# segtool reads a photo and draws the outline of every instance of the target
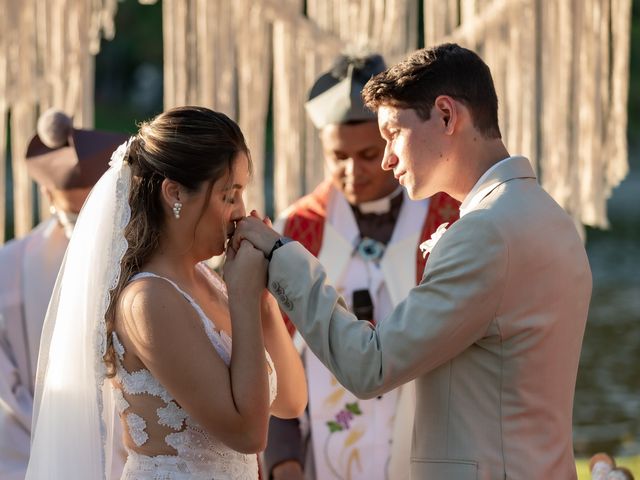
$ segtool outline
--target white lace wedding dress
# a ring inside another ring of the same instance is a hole
[[[116,352],[116,375],[113,381],[117,409],[125,424],[131,438],[138,447],[144,446],[149,440],[147,429],[148,422],[154,422],[172,431],[164,439],[164,443],[175,451],[176,455],[162,455],[148,456],[128,449],[128,457],[121,479],[127,480],[258,480],[257,454],[242,454],[231,449],[205,431],[175,401],[162,385],[145,368],[128,373],[123,366],[125,349],[114,331],[113,341]],[[201,318],[204,329],[214,347],[227,366],[231,356],[231,339],[226,333],[218,331],[197,303],[172,281],[145,271],[134,276],[131,280],[148,277],[162,278],[173,285],[189,302]],[[129,399],[150,396],[159,398],[164,406],[157,408],[155,418],[147,418],[125,399],[125,394]],[[276,375],[268,352],[270,401],[276,396]],[[225,285],[200,264],[200,269],[214,286],[226,295]]]
[[[128,247],[124,232],[130,220],[131,211],[128,202],[132,173],[127,161],[132,138],[114,151],[109,169],[93,188],[80,213],[57,280],[43,327],[35,389],[31,451],[26,480],[112,480],[115,400],[113,393],[115,389],[130,452],[122,478],[126,480],[230,480],[258,478],[257,455],[242,455],[230,449],[203,429],[189,416],[156,379],[126,352],[116,334],[114,340],[119,352],[116,377],[108,380],[104,358],[107,343],[105,315],[110,303],[110,292],[118,283],[122,259]],[[193,300],[182,292],[201,318],[203,327],[217,353],[228,363],[231,355],[231,340],[215,327]],[[275,399],[276,379],[271,360],[269,377],[270,398]],[[210,275],[211,283],[224,292],[223,282]]]

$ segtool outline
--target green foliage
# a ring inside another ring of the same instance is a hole
[[[162,15],[161,0],[152,5],[142,5],[136,0],[121,0],[118,4],[118,9],[115,19],[115,38],[110,41],[102,41],[101,50],[96,59],[95,112],[95,127],[101,129],[132,133],[136,131],[136,124],[153,116],[162,111],[162,83],[163,61]],[[148,80],[155,75],[158,81],[150,85]]]

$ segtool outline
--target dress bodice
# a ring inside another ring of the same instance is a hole
[[[128,372],[123,365],[125,350],[117,334],[113,332],[113,342],[116,354],[116,370],[114,394],[116,407],[134,443],[140,447],[148,441],[147,422],[156,422],[171,431],[164,439],[165,444],[177,451],[177,455],[163,455],[149,456],[130,450],[122,479],[127,480],[227,480],[236,479],[256,480],[258,476],[257,456],[240,453],[231,449],[200,427],[146,368]],[[193,306],[201,320],[204,329],[211,343],[224,362],[229,366],[232,346],[231,337],[223,331],[218,330],[194,299],[171,280],[148,272],[143,272],[132,277],[130,281],[150,277],[162,278],[173,285],[180,294]],[[159,398],[163,406],[156,409],[156,418],[145,418],[124,398],[129,396],[146,395]],[[212,285],[226,296],[225,284],[201,263],[198,267]],[[269,367],[270,402],[274,401],[277,385],[276,374],[270,357],[265,350]]]

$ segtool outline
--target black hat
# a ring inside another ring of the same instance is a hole
[[[73,128],[71,119],[61,111],[50,109],[43,113],[38,121],[37,133],[31,140],[27,148],[26,159],[28,172],[37,183],[45,187],[63,190],[92,187],[107,169],[111,155],[119,145],[128,139],[128,135],[102,131],[77,129]]]
[[[320,76],[316,81],[310,91],[309,98],[305,106],[310,118],[316,127],[320,129],[330,124],[338,124],[356,121],[362,121],[375,120],[377,116],[364,105],[361,94],[363,88],[370,78],[387,69],[383,59],[378,53],[362,57],[341,55],[337,58],[332,69]]]

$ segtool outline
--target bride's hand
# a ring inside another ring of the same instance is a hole
[[[233,247],[236,249],[243,240],[248,240],[257,248],[261,250],[265,256],[269,254],[278,238],[280,238],[280,234],[273,229],[270,219],[267,217],[261,218],[254,209],[249,216],[242,219],[237,223],[236,229],[231,242]]]
[[[261,251],[254,248],[250,242],[246,241],[242,241],[237,251],[232,247],[228,248],[224,267],[223,276],[230,298],[259,298],[266,286],[266,275],[268,264]]]

